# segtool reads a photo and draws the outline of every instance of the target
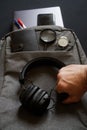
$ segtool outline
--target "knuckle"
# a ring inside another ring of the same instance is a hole
[[[60,71],[57,75],[57,78],[60,79],[62,78],[62,73]]]

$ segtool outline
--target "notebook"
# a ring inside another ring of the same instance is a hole
[[[57,7],[42,8],[35,9],[23,10],[14,11],[14,20],[16,20],[20,18],[26,27],[31,27],[39,25],[38,24],[38,20],[42,14],[45,15],[47,14],[52,17],[53,14],[53,20],[54,24],[59,26],[64,27],[63,19],[62,16],[61,9],[58,5]],[[17,27],[15,24],[13,27],[13,30],[17,29]]]

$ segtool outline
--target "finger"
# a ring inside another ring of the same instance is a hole
[[[57,75],[57,79],[60,80],[67,75],[67,72],[65,71],[60,70],[60,71]]]
[[[57,81],[56,89],[58,93],[61,93],[62,92],[62,88],[60,87],[62,87],[60,81]]]
[[[61,103],[66,104],[75,103],[79,101],[76,97],[72,97],[70,96]]]
[[[60,81],[62,80],[60,80],[57,85],[56,88],[56,89],[58,93],[67,92],[67,84],[63,82]]]
[[[64,66],[66,67],[62,67],[59,71],[59,73],[66,70],[68,67],[69,66]]]
[[[69,97],[62,102],[64,104],[68,104],[73,102],[71,97]]]
[[[62,72],[69,70],[71,70],[74,65],[72,64],[70,65],[66,65],[68,66],[62,67],[59,71],[59,73]]]
[[[57,80],[60,80],[62,78],[60,73],[58,73],[57,76]]]

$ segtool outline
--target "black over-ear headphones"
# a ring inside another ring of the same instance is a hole
[[[36,86],[33,84],[32,83],[27,85],[26,87],[25,84],[26,80],[25,77],[27,76],[27,72],[29,75],[29,70],[30,72],[31,68],[38,66],[42,66],[40,65],[45,66],[43,65],[47,66],[51,66],[55,67],[59,69],[65,66],[65,64],[57,59],[56,58],[46,57],[41,57],[34,59],[28,62],[24,67],[21,73],[20,72],[20,76],[19,80],[21,84],[21,85],[25,86],[21,89],[21,92],[19,98],[21,102],[24,107],[29,108],[34,111],[37,112],[42,113],[40,112],[44,112],[47,108],[50,102],[50,97],[47,91],[44,90],[37,86]]]

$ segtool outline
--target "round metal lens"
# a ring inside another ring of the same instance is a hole
[[[56,38],[56,34],[55,31],[54,31],[50,29],[46,29],[42,31],[41,30],[40,39],[45,43],[50,43],[54,42]]]

